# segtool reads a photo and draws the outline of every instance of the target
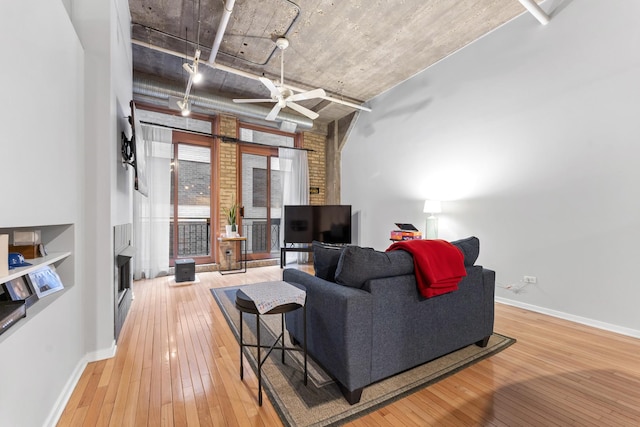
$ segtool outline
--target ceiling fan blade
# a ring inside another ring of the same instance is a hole
[[[280,94],[280,92],[273,82],[269,79],[265,77],[259,77],[259,80],[268,88],[270,92],[272,97],[278,97]]]
[[[266,120],[270,121],[274,121],[281,109],[281,107],[277,103],[272,109],[265,119]]]
[[[287,101],[295,101],[306,100],[316,98],[321,98],[326,96],[326,93],[324,89],[316,89],[312,90],[292,95],[288,99],[287,97]]]
[[[290,108],[291,108],[300,113],[306,116],[312,120],[315,120],[318,116],[319,118],[319,114],[311,110],[304,107],[293,102],[287,102],[286,105]]]
[[[274,102],[274,100],[272,99],[233,99],[233,102],[238,103],[250,103],[269,102]]]

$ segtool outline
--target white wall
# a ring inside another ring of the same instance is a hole
[[[6,333],[0,340],[0,425],[41,426],[55,423],[87,362],[112,355],[114,348],[113,225],[132,221],[131,173],[120,166],[120,132],[128,126],[125,116],[129,114],[128,103],[132,97],[130,18],[127,0],[29,0],[22,2],[0,2],[0,48],[6,63],[0,69],[0,83],[5,101],[0,106],[0,123],[3,133],[0,149],[0,181],[4,183],[0,214],[0,230],[30,226],[64,230],[63,247],[72,249],[72,255],[63,264],[73,263],[72,281],[63,292],[28,309],[28,317]],[[30,31],[24,29],[24,16],[29,16]]]
[[[93,354],[92,359],[103,357],[111,354],[114,347],[114,283],[113,225],[131,222],[132,208],[130,168],[127,172],[120,165],[120,134],[127,125],[125,116],[130,114],[128,102],[132,99],[132,77],[129,10],[127,0],[83,0],[73,2],[73,21],[86,52],[85,71],[87,76],[86,93],[86,125],[85,129],[86,161],[85,167],[87,232],[84,237],[87,248],[86,270],[87,280],[91,285],[86,296],[85,315],[87,319],[85,335],[88,351]]]
[[[85,286],[80,236],[84,231],[83,212],[84,53],[63,3],[59,1],[28,0],[20,2],[0,2],[0,46],[3,64],[0,68],[0,84],[3,100],[0,104],[0,181],[3,189],[0,205],[0,229],[30,226],[44,229],[59,224],[67,224],[63,246],[74,253],[63,265],[73,263],[64,292],[44,298],[29,309],[27,318],[19,322],[3,336],[0,342],[0,426],[41,426],[49,418],[69,380],[86,353],[83,330],[84,320],[83,313]]]
[[[443,212],[440,216],[440,237],[451,240],[475,234],[481,241],[480,263],[497,271],[497,296],[515,303],[640,337],[640,317],[637,312],[640,288],[636,274],[640,231],[640,199],[635,195],[640,176],[640,119],[640,49],[639,2],[582,0],[546,3],[543,7],[554,12],[550,23],[543,27],[527,13],[370,102],[374,112],[361,115],[342,154],[342,199],[360,213],[359,235],[361,244],[385,249],[394,222],[413,222],[424,230],[423,199],[443,199]],[[522,284],[523,275],[537,276],[538,284],[526,286],[517,294],[501,287]]]

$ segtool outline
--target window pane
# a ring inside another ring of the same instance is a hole
[[[240,128],[240,138],[242,141],[251,142],[273,146],[294,147],[294,138],[290,136],[275,134],[253,130],[252,129]]]

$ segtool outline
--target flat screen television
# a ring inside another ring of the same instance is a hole
[[[315,240],[326,243],[337,244],[347,244],[351,243],[351,205],[324,205],[320,206],[304,205],[286,205],[284,208],[284,240],[285,244],[294,243],[310,243]]]
[[[136,109],[134,101],[130,101],[131,114],[129,117],[129,122],[131,126],[131,139],[127,140],[123,131],[122,138],[122,154],[123,162],[133,167],[134,171],[134,188],[145,196],[148,196],[148,192],[146,166],[146,145],[140,121],[136,114]]]

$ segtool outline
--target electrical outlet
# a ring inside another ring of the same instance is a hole
[[[523,281],[525,282],[523,283],[533,284],[537,283],[537,278],[534,276],[524,276]]]

